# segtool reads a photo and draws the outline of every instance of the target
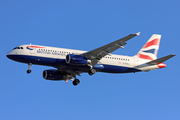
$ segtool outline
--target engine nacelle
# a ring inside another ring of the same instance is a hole
[[[62,73],[56,70],[44,70],[43,73],[43,78],[47,80],[65,80],[67,78],[66,75],[65,75]]]
[[[74,65],[86,65],[91,63],[91,60],[89,60],[85,57],[80,55],[70,54],[69,53],[66,57],[66,63]]]

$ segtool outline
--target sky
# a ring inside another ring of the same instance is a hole
[[[117,120],[121,119],[126,120],[180,120],[180,87],[179,58],[180,51],[179,47],[180,41],[180,36],[179,32],[180,28],[180,6],[179,8],[180,1],[176,0],[153,0],[149,1],[139,0],[136,1],[132,0],[85,0],[64,0],[66,1],[58,0],[0,0],[0,38],[1,44],[0,53],[1,57],[0,61],[0,120],[30,120],[34,119],[43,120],[57,120],[61,119],[68,120],[76,119],[81,120]],[[152,34],[162,34],[158,58],[171,54],[176,54],[176,56],[165,62],[166,68],[145,72],[122,74],[117,74],[97,73],[91,76],[84,72],[79,78],[81,82],[78,86],[73,86],[71,82],[60,81],[56,82],[43,79],[42,74],[43,70],[53,69],[51,67],[32,65],[32,74],[27,74],[28,65],[10,60],[6,57],[6,53],[18,45],[27,44],[32,44],[84,50],[89,51],[116,40],[132,33],[141,32],[140,37],[135,37],[127,42],[124,49],[119,49],[112,53],[131,56],[135,55],[146,42]]]

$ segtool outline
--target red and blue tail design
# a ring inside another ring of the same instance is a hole
[[[155,34],[154,33],[151,37],[141,49],[136,55],[138,57],[142,59],[149,60],[153,60],[157,59],[157,55],[160,43],[161,35]]]

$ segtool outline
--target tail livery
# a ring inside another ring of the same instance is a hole
[[[161,35],[155,34],[154,33],[151,37],[142,48],[136,55],[138,58],[146,60],[153,60],[157,59],[157,55],[160,43]]]
[[[143,71],[147,71],[155,69],[162,68],[166,67],[166,64],[162,63],[165,61],[175,56],[174,54],[168,55],[164,57],[157,59],[157,56],[159,48],[161,37],[161,35],[155,34],[153,34],[150,38],[137,54],[135,56],[137,59],[138,57],[139,65],[135,67]]]

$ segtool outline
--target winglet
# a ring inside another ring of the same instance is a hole
[[[135,34],[139,36],[137,37],[140,37],[140,33],[142,32],[139,32]]]

